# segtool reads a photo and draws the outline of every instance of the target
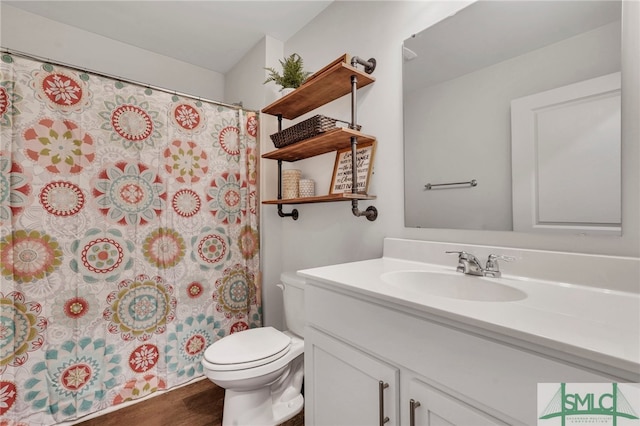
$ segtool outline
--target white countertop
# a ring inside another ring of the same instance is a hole
[[[421,313],[428,319],[437,318],[452,325],[478,333],[486,332],[490,337],[592,368],[603,369],[609,372],[621,370],[624,376],[636,381],[640,379],[640,295],[634,293],[504,275],[506,284],[524,291],[528,297],[514,301],[473,301],[434,296],[389,285],[380,278],[384,273],[406,270],[426,270],[455,272],[455,268],[434,264],[384,257],[376,259],[301,270],[297,274],[341,291],[372,298],[391,308],[409,310],[413,313]]]

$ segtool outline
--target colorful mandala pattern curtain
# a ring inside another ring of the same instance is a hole
[[[257,142],[258,118],[256,114],[175,95],[59,66],[3,53],[0,69],[0,425],[49,425],[76,418],[183,383],[202,375],[201,359],[207,346],[227,334],[261,325],[258,246],[257,175]]]

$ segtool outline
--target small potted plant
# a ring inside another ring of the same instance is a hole
[[[311,72],[304,71],[302,58],[297,53],[293,53],[289,57],[285,57],[284,60],[279,60],[282,67],[282,74],[270,66],[264,69],[270,72],[268,76],[264,83],[265,84],[272,81],[281,86],[280,91],[285,94],[297,88],[305,81],[308,76],[312,74]]]

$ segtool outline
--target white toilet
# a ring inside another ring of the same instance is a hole
[[[305,320],[304,311],[304,280],[292,272],[281,274],[281,284],[277,284],[283,291],[285,322],[289,330],[282,332],[272,327],[255,328],[232,334],[217,341],[206,349],[202,363],[205,375],[215,384],[225,389],[225,394],[222,426],[274,426],[291,418],[302,410],[304,403],[302,394],[304,342],[303,337]]]

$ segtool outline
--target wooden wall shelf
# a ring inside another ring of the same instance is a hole
[[[274,150],[262,155],[262,158],[292,162],[307,158],[350,147],[352,135],[357,137],[358,144],[377,140],[375,137],[363,134],[358,131],[347,128],[338,128],[323,133],[317,136]]]
[[[327,103],[343,96],[351,92],[351,76],[356,75],[358,89],[374,82],[375,78],[343,62],[340,62],[314,76],[294,91],[276,101],[261,110],[264,114],[279,115],[286,119],[294,119]]]
[[[278,131],[282,131],[282,119],[294,119],[351,92],[352,114],[352,127],[356,127],[355,106],[357,89],[373,83],[375,79],[369,75],[375,68],[376,63],[374,58],[364,61],[357,57],[353,57],[351,62],[364,66],[366,71],[361,71],[345,62],[348,56],[345,54],[309,77],[303,85],[263,109],[262,113],[278,116]],[[364,212],[358,209],[358,200],[373,200],[377,197],[362,193],[346,193],[290,199],[281,199],[282,169],[282,161],[292,162],[324,154],[350,148],[353,156],[356,156],[357,143],[367,143],[376,141],[375,137],[363,134],[348,127],[342,127],[327,131],[316,136],[263,154],[261,158],[278,160],[278,199],[262,201],[262,204],[277,205],[279,217],[290,217],[295,221],[300,215],[295,207],[290,213],[283,212],[282,206],[286,204],[300,204],[351,201],[353,214],[358,217],[364,216],[370,221],[376,220],[378,214],[375,206],[369,206]],[[356,181],[355,175],[352,181]]]
[[[360,194],[344,193],[342,194],[332,194],[321,196],[307,197],[290,199],[270,200],[263,201],[262,204],[305,204],[314,203],[335,202],[357,200],[373,200],[377,197],[365,194]]]

